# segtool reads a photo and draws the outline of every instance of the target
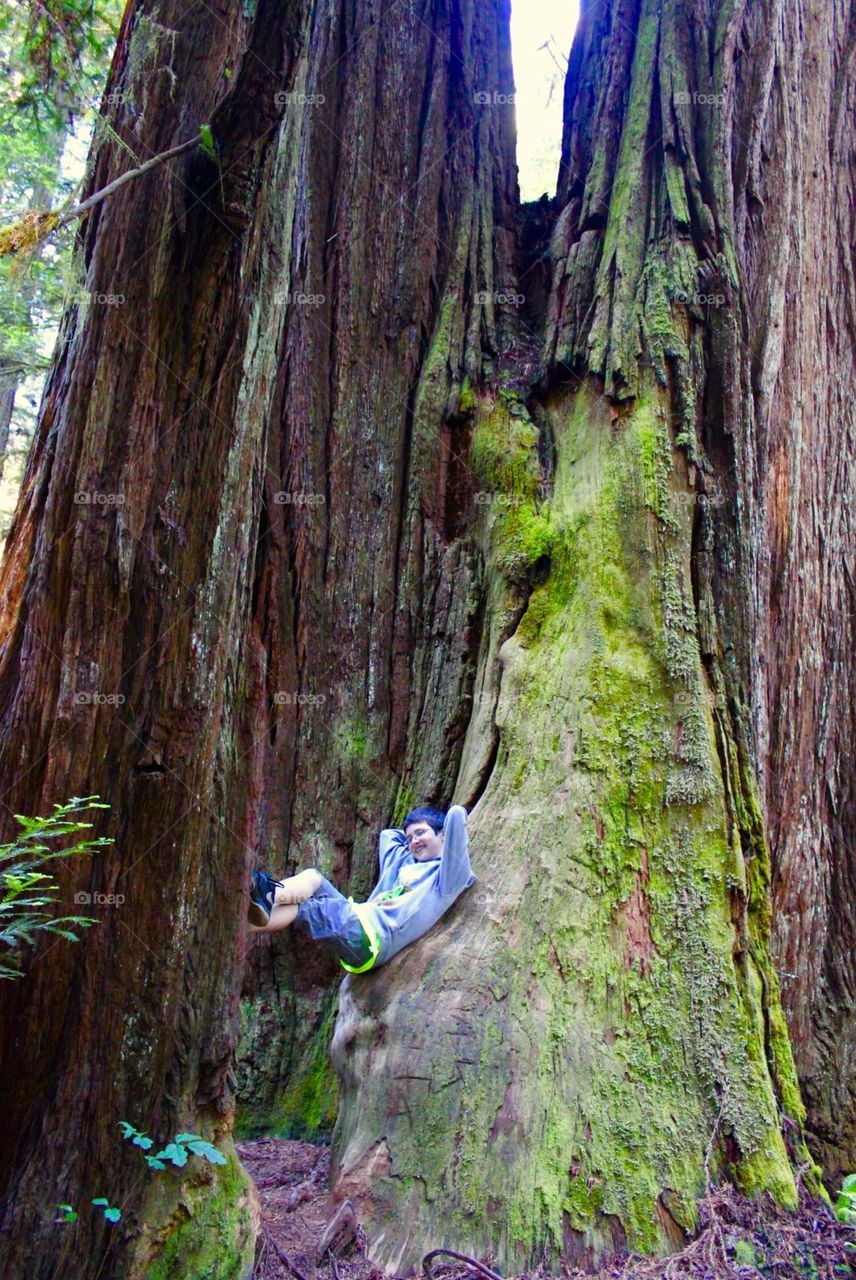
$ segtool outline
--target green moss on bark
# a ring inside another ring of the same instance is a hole
[[[778,1099],[797,1107],[775,983],[769,981],[769,914],[753,840],[763,835],[755,797],[743,784],[727,718],[709,690],[696,632],[691,583],[691,504],[683,455],[669,430],[668,397],[653,381],[617,422],[611,405],[588,387],[552,395],[545,409],[558,457],[550,495],[542,496],[537,429],[511,397],[482,399],[474,411],[473,468],[485,491],[518,499],[486,506],[481,535],[492,599],[537,580],[516,630],[500,649],[501,681],[494,719],[501,738],[472,843],[488,865],[473,863],[492,900],[473,922],[464,958],[435,947],[420,968],[418,998],[405,983],[387,989],[382,1028],[397,1027],[406,1051],[384,1038],[382,1073],[396,1088],[373,1087],[379,1031],[368,1016],[350,1023],[361,1030],[348,1043],[348,1079],[361,1081],[358,1117],[340,1113],[339,1151],[374,1151],[382,1134],[390,1163],[389,1186],[373,1176],[371,1194],[383,1242],[372,1256],[394,1269],[407,1246],[390,1222],[402,1220],[419,1236],[458,1248],[493,1247],[506,1266],[521,1270],[561,1254],[567,1230],[578,1231],[594,1262],[611,1254],[617,1218],[632,1250],[670,1250],[660,1205],[691,1231],[696,1198],[705,1191],[705,1155],[711,1148],[714,1171],[736,1152],[732,1175],[751,1192],[768,1190],[786,1205],[794,1202],[795,1184],[781,1132]],[[459,1013],[458,965],[466,966],[466,1019]],[[522,536],[520,511],[540,532]]]
[[[239,1102],[235,1117],[235,1135],[242,1139],[270,1136],[307,1140],[329,1139],[335,1123],[338,1104],[338,1082],[328,1055],[336,1007],[336,999],[330,998],[324,1017],[300,1060],[291,1064],[289,1082],[283,1090],[272,1088],[251,1073],[248,1078],[244,1094],[251,1100]],[[241,1015],[243,1035],[248,1036],[251,1030],[259,1036],[259,1009],[254,1005],[242,1005]],[[274,1038],[281,1034],[281,1018],[286,1015],[282,1009],[265,1012],[274,1022],[271,1034]],[[264,1047],[268,1037],[262,1036],[256,1052],[264,1069],[269,1063]],[[296,1016],[317,1016],[314,1009],[298,1001]],[[274,1101],[260,1104],[257,1097],[260,1093]]]
[[[259,1217],[257,1195],[250,1179],[241,1166],[230,1137],[217,1143],[229,1161],[224,1167],[196,1161],[190,1174],[171,1172],[152,1175],[152,1183],[141,1216],[145,1223],[163,1223],[156,1231],[145,1227],[130,1274],[133,1280],[246,1280],[252,1271]]]
[[[477,414],[471,449],[471,465],[480,486],[478,497],[490,527],[494,554],[500,572],[509,583],[524,583],[536,562],[550,554],[553,532],[549,508],[541,500],[541,476],[538,452],[539,431],[521,400],[507,392],[482,406]]]

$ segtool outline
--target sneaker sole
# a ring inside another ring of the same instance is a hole
[[[252,901],[249,906],[248,913],[248,922],[258,928],[265,928],[269,922],[270,916],[258,903]]]

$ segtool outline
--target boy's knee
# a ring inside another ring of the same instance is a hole
[[[322,877],[316,868],[306,868],[285,880],[276,891],[275,902],[283,904],[295,903],[300,904],[313,895],[321,885]]]

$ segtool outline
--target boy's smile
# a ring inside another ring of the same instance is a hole
[[[420,821],[412,824],[406,828],[405,834],[410,852],[417,861],[422,861],[441,856],[445,832],[435,833],[428,822]]]

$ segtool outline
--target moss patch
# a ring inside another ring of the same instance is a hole
[[[616,426],[608,404],[587,388],[548,405],[558,461],[551,496],[543,498],[536,427],[510,396],[486,401],[476,410],[472,462],[484,491],[518,499],[484,504],[488,575],[509,592],[547,561],[546,575],[532,591],[517,630],[501,650],[502,680],[495,718],[502,737],[484,806],[496,820],[503,844],[492,871],[504,909],[480,951],[479,975],[468,975],[474,1033],[452,1089],[429,1088],[391,1131],[379,1091],[361,1092],[361,1127],[387,1136],[397,1187],[413,1186],[410,1203],[444,1205],[433,1227],[448,1240],[472,1241],[487,1186],[496,1194],[489,1241],[512,1266],[529,1267],[547,1240],[558,1257],[567,1227],[581,1232],[595,1259],[613,1249],[610,1219],[621,1220],[629,1248],[646,1252],[672,1248],[658,1205],[677,1206],[685,1230],[694,1226],[694,1203],[704,1189],[704,1157],[714,1135],[715,1163],[736,1150],[740,1184],[792,1204],[795,1187],[779,1126],[776,1093],[766,1054],[768,1019],[778,1009],[776,993],[741,947],[732,912],[747,875],[728,809],[741,779],[721,774],[713,712],[700,659],[691,594],[689,504],[673,501],[683,462],[669,434],[665,394],[652,385]],[[418,1077],[441,1082],[449,1075],[446,1045],[420,1045]],[[442,966],[423,975],[425,1002],[441,999]],[[758,945],[766,955],[767,928],[759,919]]]
[[[338,1104],[338,1082],[330,1060],[329,1048],[337,1004],[335,998],[330,998],[324,1018],[307,1046],[305,1056],[291,1066],[288,1083],[284,1089],[277,1091],[274,1100],[260,1106],[256,1100],[260,1083],[251,1072],[244,1091],[253,1102],[240,1101],[237,1107],[235,1119],[235,1134],[238,1139],[272,1136],[305,1140],[329,1139],[336,1119]],[[252,1026],[257,1032],[260,1014],[257,1007],[251,1004],[242,1008],[242,1022],[245,1034]],[[278,1036],[281,1011],[275,1009],[271,1014],[274,1023],[273,1036]],[[267,1098],[271,1092],[271,1088],[262,1082],[261,1090]],[[314,1011],[307,1007],[306,1012],[311,1015]]]
[[[131,1273],[133,1280],[246,1280],[252,1269],[258,1220],[258,1209],[255,1189],[239,1161],[230,1137],[217,1142],[229,1162],[224,1166],[215,1166],[199,1161],[188,1175],[175,1172],[154,1175],[141,1217],[145,1223],[163,1223],[158,1229],[145,1228]]]

